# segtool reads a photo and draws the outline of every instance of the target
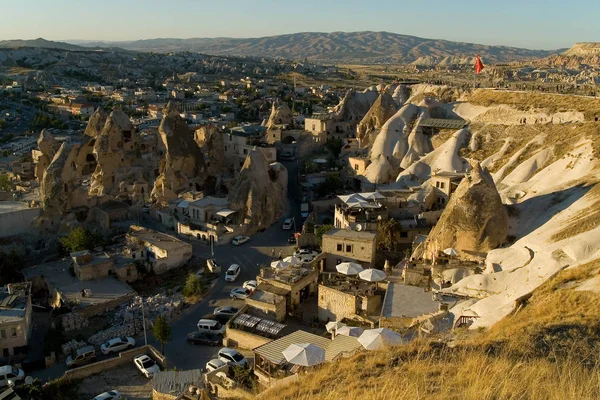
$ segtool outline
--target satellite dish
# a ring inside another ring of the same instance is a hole
[[[26,384],[31,385],[34,381],[33,377],[29,376],[27,376],[24,381]]]
[[[357,229],[355,230],[359,232],[363,230],[363,226],[360,224],[356,224],[355,229]]]

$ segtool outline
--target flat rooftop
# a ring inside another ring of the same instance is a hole
[[[326,233],[322,236],[330,236],[342,239],[342,238],[349,239],[363,240],[370,241],[374,240],[376,234],[372,232],[360,232],[352,230],[338,229],[331,229]]]
[[[412,286],[401,283],[391,283],[390,281],[383,303],[381,317],[399,317],[414,318],[425,314],[437,312],[439,308],[439,303],[433,300],[433,293],[425,291],[423,287]]]
[[[29,280],[41,277],[54,286],[61,295],[64,301],[76,303],[82,308],[89,306],[105,303],[135,293],[133,289],[126,284],[112,277],[107,277],[97,280],[81,281],[70,273],[71,260],[67,259],[43,264],[22,270],[25,279]],[[81,292],[86,289],[92,292],[90,296],[82,297]]]
[[[22,210],[30,208],[28,203],[24,202],[6,201],[0,201],[0,214],[8,213]]]
[[[178,396],[187,392],[190,385],[200,388],[204,387],[202,370],[198,369],[193,370],[177,371],[161,371],[154,375],[152,380],[153,390],[163,394],[170,394]]]
[[[275,280],[286,283],[292,284],[313,273],[317,274],[317,272],[311,269],[302,267],[291,267],[278,270],[271,268],[267,267],[262,269],[263,271],[261,278],[264,280]]]
[[[139,239],[159,248],[166,250],[174,250],[185,247],[189,247],[191,251],[191,246],[190,244],[176,238],[176,237],[155,231],[143,228],[137,227],[132,226],[130,231],[126,234],[130,237],[133,237]]]

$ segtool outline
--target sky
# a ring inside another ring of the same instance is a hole
[[[600,41],[600,24],[596,21],[600,11],[600,0],[545,0],[495,0],[412,0],[300,0],[105,0],[0,0],[2,14],[0,26],[0,40],[44,38],[50,40],[92,40],[115,41],[160,38],[223,37],[258,37],[309,31],[327,32],[340,31],[384,31],[430,38],[494,45],[504,45],[537,49],[555,49],[569,47],[575,42],[588,41]]]

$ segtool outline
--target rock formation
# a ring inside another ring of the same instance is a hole
[[[472,258],[487,252],[505,243],[508,231],[508,217],[491,175],[486,169],[482,169],[478,162],[474,162],[471,166],[471,172],[464,178],[451,198],[435,227],[430,233],[422,248],[416,250],[416,256],[431,259],[446,248],[454,248],[460,251],[461,257]]]
[[[375,130],[382,128],[389,118],[390,118],[397,112],[397,105],[391,95],[383,91],[374,103],[357,127],[357,136],[361,147],[367,147],[371,142],[371,136]]]
[[[286,103],[276,99],[273,103],[270,116],[268,120],[266,125],[267,129],[276,129],[280,128],[285,125],[290,125],[292,122],[292,113],[289,107]]]
[[[229,170],[227,161],[225,157],[224,142],[223,134],[217,130],[214,126],[203,126],[195,131],[195,140],[198,146],[201,148],[205,158],[207,166],[206,170],[209,177],[214,178],[215,182],[215,189],[217,193],[219,193],[224,175],[228,174]]]
[[[357,92],[349,90],[341,101],[332,111],[333,119],[340,121],[358,121],[364,117],[377,99],[379,95],[375,88],[369,89],[362,92]]]
[[[404,105],[410,96],[410,90],[406,85],[402,84],[400,84],[395,88],[393,93],[392,96],[397,105],[400,107]]]
[[[35,171],[34,171],[36,179],[41,183],[43,180],[44,171],[47,169],[59,148],[60,144],[55,139],[48,131],[44,129],[41,132],[37,142],[39,151],[34,151],[33,155],[35,163]]]
[[[247,226],[248,234],[260,229],[269,227],[285,210],[287,190],[287,171],[283,165],[279,163],[269,164],[260,150],[255,148],[249,153],[239,174],[233,185],[229,194],[230,208],[237,211],[243,219],[243,223]]]
[[[164,203],[176,198],[178,194],[188,190],[204,190],[207,179],[207,173],[204,158],[201,150],[194,139],[194,135],[185,121],[173,105],[169,102],[163,111],[164,116],[159,127],[159,133],[166,150],[164,158],[161,162],[161,171],[155,182],[151,197],[157,201]]]

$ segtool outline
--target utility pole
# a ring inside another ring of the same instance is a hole
[[[144,338],[145,344],[147,347],[147,338],[146,327],[145,318],[144,305],[144,301],[142,297],[142,303],[141,301],[142,309],[143,324]]]

